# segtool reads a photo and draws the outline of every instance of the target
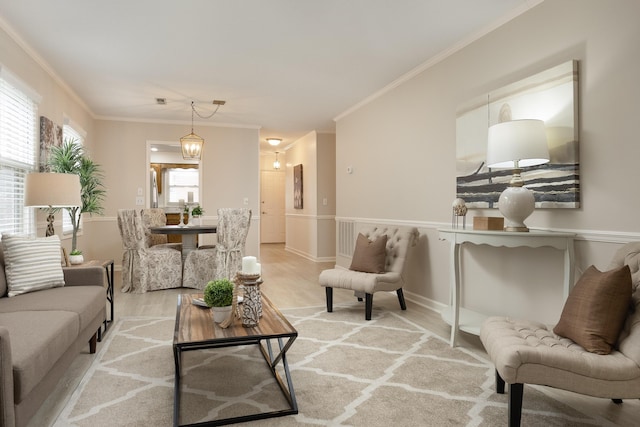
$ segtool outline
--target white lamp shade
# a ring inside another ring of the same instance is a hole
[[[75,174],[55,173],[31,173],[26,175],[25,186],[25,206],[42,207],[69,207],[82,206],[81,193],[81,188],[79,176]]]
[[[493,168],[513,168],[517,166],[524,167],[539,165],[549,162],[549,153],[544,122],[540,120],[527,119],[523,120],[516,120],[500,123],[490,127],[488,133],[487,160],[487,166]]]

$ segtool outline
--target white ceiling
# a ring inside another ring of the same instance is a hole
[[[0,25],[21,42],[84,103],[95,117],[185,123],[191,120],[190,103],[195,100],[197,110],[204,115],[213,111],[213,99],[227,101],[214,117],[205,121],[196,117],[196,134],[198,125],[223,124],[261,128],[261,145],[266,137],[282,137],[285,145],[311,131],[335,132],[334,119],[417,68],[436,60],[537,4],[539,0],[171,0],[122,0],[100,1],[74,0],[0,0]],[[167,98],[167,105],[156,105],[157,97]]]

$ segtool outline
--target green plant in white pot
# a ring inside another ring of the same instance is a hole
[[[204,300],[207,306],[212,307],[214,322],[220,323],[227,319],[230,314],[232,308],[234,284],[229,279],[220,279],[208,282],[204,289]]]
[[[75,249],[70,252],[69,259],[69,263],[73,265],[75,265],[80,264],[84,262],[84,257],[83,259],[82,251]]]
[[[78,207],[70,207],[68,210],[73,229],[72,238],[71,253],[77,250],[77,235],[80,225],[81,216],[83,213],[96,214],[103,214],[103,209],[102,204],[106,192],[102,183],[103,175],[101,167],[90,159],[86,154],[82,146],[72,139],[66,139],[60,147],[52,146],[48,165],[51,172],[64,173],[70,173],[79,175],[81,187],[81,196],[82,206]]]

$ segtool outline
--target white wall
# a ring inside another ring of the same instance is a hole
[[[310,259],[318,261],[333,261],[335,257],[335,134],[319,134],[313,131],[293,143],[287,150],[286,160],[285,200],[286,222],[286,249]],[[293,203],[293,167],[299,164],[303,164],[303,209],[295,209]],[[327,204],[322,203],[327,199]]]
[[[536,7],[337,121],[337,218],[349,220],[418,225],[425,238],[411,256],[408,291],[414,299],[437,307],[449,301],[449,244],[438,240],[437,228],[451,224],[451,204],[455,196],[455,120],[457,107],[468,100],[571,59],[579,59],[581,209],[538,209],[527,222],[528,226],[578,232],[576,246],[578,274],[592,263],[604,270],[614,250],[623,242],[640,239],[640,227],[637,220],[640,198],[633,196],[632,188],[638,177],[637,160],[640,156],[636,122],[640,114],[640,86],[637,81],[640,71],[640,58],[638,54],[640,3],[630,0],[617,1],[615,5],[597,0],[547,0]],[[562,305],[562,253],[549,249],[498,249],[482,246],[466,248],[463,256],[464,304],[490,313],[526,316],[550,323],[557,321]],[[470,211],[468,223],[474,215],[500,215],[495,211]],[[353,174],[345,173],[347,166],[353,166]]]

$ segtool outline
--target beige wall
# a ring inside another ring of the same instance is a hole
[[[117,225],[117,209],[136,209],[135,201],[138,187],[146,189],[148,172],[146,161],[147,140],[176,141],[189,131],[188,126],[130,122],[97,120],[96,127],[98,142],[96,148],[97,158],[105,170],[105,184],[107,188],[107,197],[105,205],[105,216],[96,220],[92,232],[99,244],[94,250],[97,256],[115,258],[119,264],[122,256],[122,247]],[[196,131],[205,141],[200,169],[202,174],[201,205],[205,211],[203,222],[216,224],[217,220],[217,209],[224,207],[247,207],[252,210],[253,216],[246,247],[247,254],[259,255],[259,159],[258,130],[223,127],[199,126]],[[202,236],[202,243],[209,244],[214,242],[215,236]],[[249,204],[243,204],[246,197]]]
[[[592,263],[603,270],[620,242],[640,239],[640,230],[636,213],[640,207],[640,198],[632,196],[632,185],[623,183],[637,181],[640,153],[635,122],[640,115],[640,86],[637,81],[640,71],[640,58],[638,54],[640,3],[630,0],[612,3],[596,0],[547,0],[531,10],[337,121],[337,217],[341,219],[385,223],[413,224],[419,226],[424,238],[411,257],[408,289],[412,298],[437,308],[449,300],[449,244],[438,240],[437,228],[450,226],[451,204],[455,196],[455,120],[457,107],[464,102],[507,84],[568,60],[579,59],[580,99],[580,135],[581,209],[538,209],[527,222],[529,226],[578,232],[576,247],[578,274]],[[556,321],[561,311],[562,253],[549,249],[496,249],[483,246],[466,248],[463,256],[464,304],[491,313],[527,316],[551,323]],[[474,215],[500,215],[495,211],[470,211],[468,223]],[[348,166],[353,168],[353,174],[345,173]],[[338,263],[345,264],[348,260],[339,258]]]
[[[313,260],[326,261],[335,259],[335,134],[319,134],[314,131],[306,135],[295,142],[287,149],[286,161],[285,199],[286,221],[286,249]],[[293,209],[293,166],[303,164],[303,209]],[[326,197],[327,205],[322,204]]]

